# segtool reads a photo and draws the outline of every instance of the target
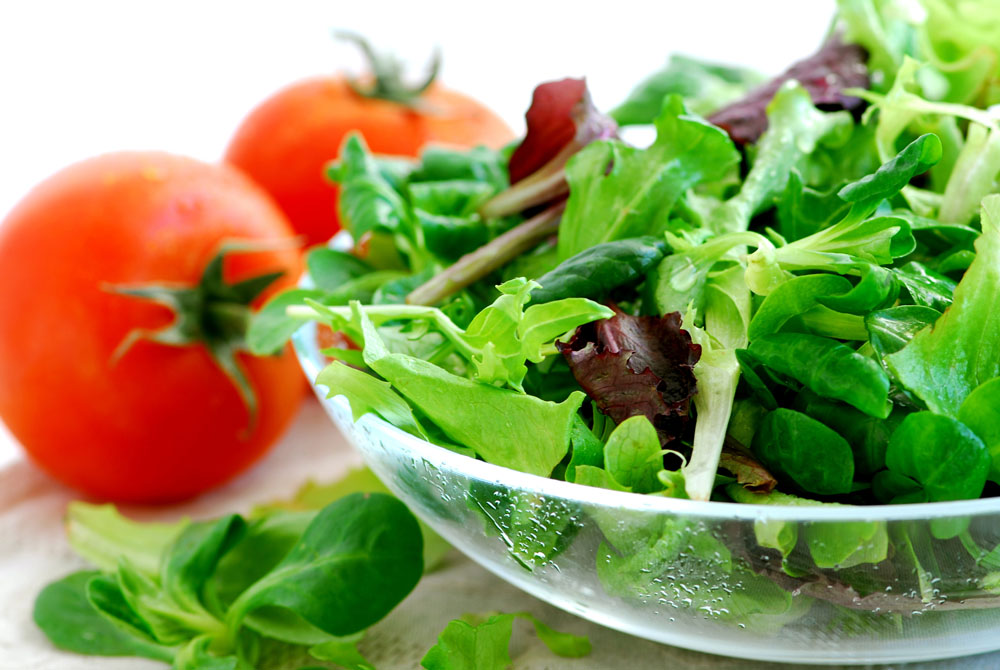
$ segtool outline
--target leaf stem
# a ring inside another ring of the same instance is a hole
[[[491,273],[537,245],[551,235],[557,233],[565,203],[558,203],[531,218],[476,250],[464,256],[457,262],[417,288],[408,295],[406,301],[410,305],[430,305],[438,303],[447,297]]]
[[[549,202],[561,196],[568,194],[569,190],[564,168],[566,160],[561,154],[536,172],[499,193],[480,207],[479,214],[484,218],[497,218],[517,213],[529,208]]]

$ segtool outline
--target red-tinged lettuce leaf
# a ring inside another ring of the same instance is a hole
[[[589,105],[590,101],[585,79],[567,79],[543,83],[535,88],[531,105],[525,115],[527,130],[526,136],[511,156],[509,163],[510,183],[515,184],[538,170],[559,153],[562,148],[573,140],[578,130],[574,111],[581,103]]]
[[[774,490],[778,482],[774,477],[757,459],[749,449],[731,437],[727,436],[719,460],[719,467],[727,471],[736,477],[738,483],[747,489],[757,493],[769,493]]]
[[[865,104],[861,99],[843,94],[847,88],[869,88],[869,80],[866,51],[858,45],[844,43],[836,34],[813,55],[794,64],[782,74],[753,90],[741,99],[712,114],[708,120],[727,131],[734,142],[740,144],[755,143],[768,127],[766,108],[776,92],[787,81],[796,80],[808,91],[815,107],[828,111],[844,109],[853,111]]]
[[[701,346],[692,343],[689,333],[681,328],[681,317],[678,311],[661,317],[626,315],[612,305],[616,314],[609,319],[581,326],[568,343],[557,343],[577,381],[602,412],[619,424],[631,416],[645,415],[656,428],[662,444],[669,444],[681,436],[689,416],[690,401],[697,388],[693,369],[701,354]]]
[[[534,91],[532,104],[525,116],[527,128],[526,136],[513,153],[508,164],[511,186],[480,207],[480,215],[486,218],[505,216],[538,206],[557,202],[565,197],[569,191],[564,172],[565,163],[581,149],[596,140],[615,137],[617,124],[594,107],[584,79],[566,79],[540,84]]]

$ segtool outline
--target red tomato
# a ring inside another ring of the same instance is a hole
[[[259,403],[254,420],[231,378],[224,374],[202,343],[174,347],[141,338],[116,358],[116,349],[135,328],[152,332],[175,323],[175,312],[150,300],[116,293],[116,288],[156,285],[195,287],[223,240],[271,241],[268,250],[226,255],[223,275],[227,284],[278,270],[285,273],[255,301],[293,283],[301,271],[300,253],[286,242],[293,234],[283,216],[266,194],[236,170],[162,153],[119,153],[92,158],[59,172],[32,190],[0,226],[0,263],[5,279],[0,285],[0,416],[34,461],[59,480],[93,496],[118,501],[157,503],[185,499],[226,481],[261,457],[294,417],[304,391],[304,380],[290,349],[276,357],[256,358],[244,353],[235,354]],[[245,311],[231,302],[218,308]]]
[[[432,84],[411,107],[394,101],[362,96],[354,91],[344,77],[331,76],[300,81],[278,92],[255,108],[239,127],[227,150],[225,159],[245,171],[275,198],[296,231],[306,236],[308,244],[325,243],[338,229],[336,187],[324,178],[324,165],[337,157],[344,135],[353,130],[360,131],[372,152],[388,155],[415,156],[425,144],[434,142],[465,148],[481,145],[498,148],[513,139],[513,132],[499,117],[479,103],[461,94]]]

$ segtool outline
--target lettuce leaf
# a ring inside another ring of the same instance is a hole
[[[889,368],[896,377],[934,412],[956,418],[964,399],[980,385],[1000,375],[1000,312],[996,309],[1000,296],[1000,195],[991,195],[983,200],[981,217],[983,233],[976,243],[977,256],[956,289],[953,303],[933,325],[922,330],[901,350],[886,357]]]

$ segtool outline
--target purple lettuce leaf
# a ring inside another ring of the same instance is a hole
[[[867,52],[858,45],[844,43],[839,35],[834,35],[813,55],[792,65],[788,70],[751,91],[743,98],[728,105],[712,114],[707,120],[727,131],[735,143],[740,144],[755,143],[768,127],[766,108],[776,92],[786,81],[797,80],[809,93],[813,102],[818,108],[829,111],[844,109],[854,111],[863,106],[864,100],[844,94],[844,90],[850,88],[868,88],[870,82],[867,65]]]
[[[645,415],[657,429],[662,445],[667,446],[682,436],[689,418],[690,402],[697,389],[693,368],[701,356],[701,347],[693,343],[688,332],[682,329],[680,312],[676,312],[660,317],[645,316],[635,317],[622,312],[612,305],[617,314],[609,319],[581,326],[567,343],[557,342],[577,381],[601,411],[618,424],[631,416]]]
[[[584,79],[566,79],[541,84],[534,90],[532,103],[525,116],[527,131],[525,137],[511,156],[508,167],[511,186],[485,204],[479,211],[484,218],[501,217],[564,199],[569,190],[563,170],[568,159],[592,141],[616,136],[617,124],[594,107]]]

